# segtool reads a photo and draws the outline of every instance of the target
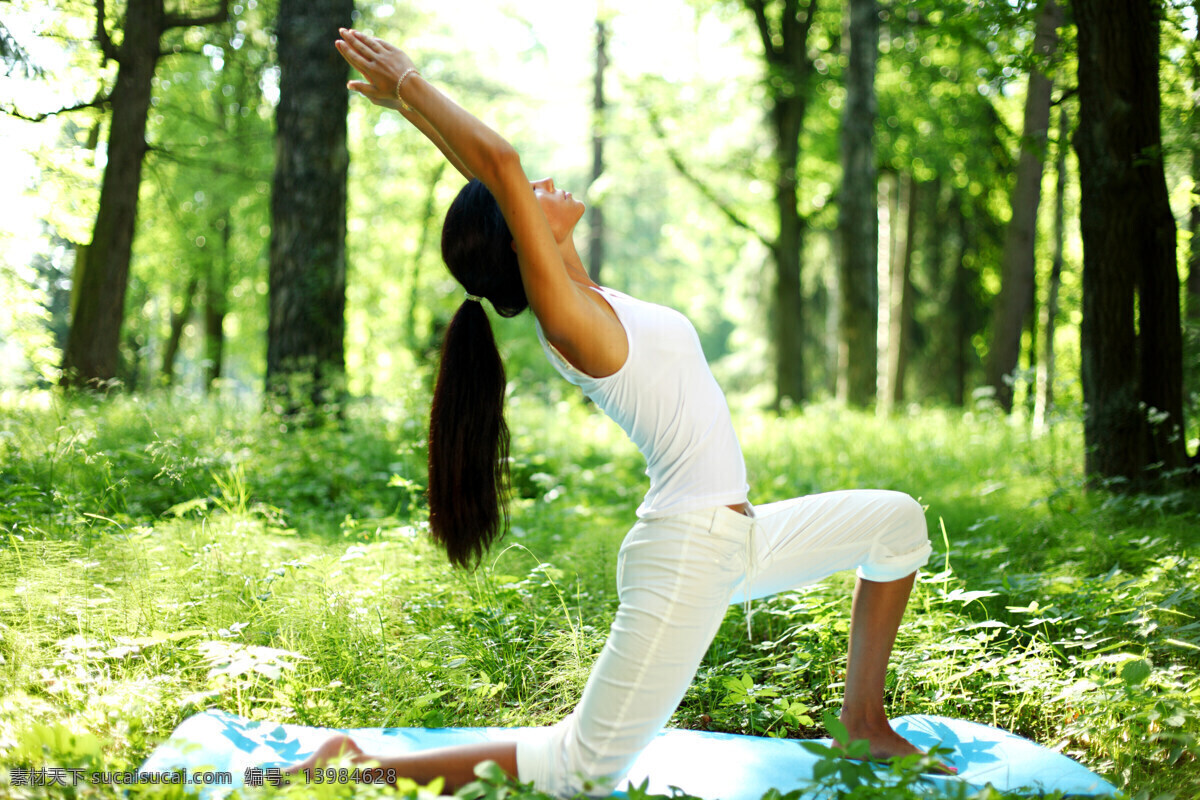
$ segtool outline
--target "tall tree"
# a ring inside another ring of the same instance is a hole
[[[178,311],[172,308],[170,312],[169,333],[164,346],[161,369],[161,378],[164,385],[173,386],[176,380],[176,362],[185,327],[190,321],[194,311],[194,300],[199,284],[199,276],[194,273],[188,278],[182,294],[182,305]]]
[[[1182,402],[1182,348],[1179,277],[1175,259],[1175,223],[1168,201],[1161,147],[1159,77],[1159,30],[1154,5],[1144,0],[1076,0],[1074,8],[1078,29],[1079,124],[1073,139],[1081,167],[1081,227],[1084,245],[1082,347],[1082,380],[1085,405],[1085,471],[1092,480],[1119,478],[1140,486],[1187,463]]]
[[[798,209],[798,186],[797,167],[800,154],[800,138],[808,105],[813,64],[807,41],[821,0],[782,0],[777,20],[772,20],[767,11],[767,0],[743,0],[754,17],[767,67],[769,101],[768,116],[773,137],[774,160],[777,165],[775,180],[775,203],[779,226],[778,236],[771,242],[771,252],[776,271],[776,283],[772,310],[776,368],[776,405],[788,399],[799,403],[808,397],[803,353],[804,307],[801,289],[802,250],[806,222]]]
[[[63,385],[80,387],[113,378],[117,374],[120,337],[143,161],[146,150],[145,132],[156,64],[163,54],[162,35],[172,29],[216,23],[228,18],[228,0],[222,0],[214,13],[192,16],[166,11],[163,0],[127,0],[121,45],[115,43],[107,27],[105,0],[96,0],[96,38],[106,59],[118,62],[119,68],[109,100],[112,114],[99,206],[92,236],[83,263],[77,266],[76,301],[63,362]]]
[[[874,135],[877,106],[875,91],[875,75],[879,38],[878,3],[874,0],[847,0],[846,24],[848,51],[848,65],[845,78],[846,96],[840,137],[843,174],[838,216],[839,266],[839,319],[838,396],[841,401],[858,406],[867,406],[876,398],[876,331],[878,308],[878,250],[879,228],[876,191],[877,181]]]
[[[967,393],[967,380],[971,333],[970,292],[972,277],[967,266],[967,257],[971,244],[971,228],[959,198],[956,194],[951,201],[950,215],[955,223],[953,228],[957,241],[956,253],[953,259],[950,297],[951,321],[950,351],[952,367],[951,403],[959,407],[965,406]]]
[[[770,312],[776,378],[775,407],[779,408],[787,402],[800,402],[807,398],[807,380],[804,353],[805,323],[801,279],[802,253],[806,223],[798,205],[800,142],[813,85],[815,53],[810,53],[809,38],[821,0],[784,0],[775,4],[769,0],[741,0],[753,17],[762,46],[766,69],[763,84],[768,96],[768,122],[772,144],[771,160],[775,169],[774,204],[779,233],[773,237],[766,235],[725,202],[691,170],[683,157],[669,145],[661,120],[654,108],[646,108],[654,132],[666,145],[668,156],[676,170],[736,226],[751,232],[768,250],[776,272]]]
[[[1062,272],[1064,263],[1066,159],[1069,120],[1065,98],[1060,101],[1059,132],[1057,145],[1054,223],[1054,246],[1052,263],[1046,294],[1046,299],[1040,310],[1039,326],[1043,339],[1042,353],[1037,365],[1034,419],[1034,429],[1040,431],[1045,429],[1049,415],[1053,408],[1056,359],[1055,340]]]
[[[1185,392],[1200,392],[1200,27],[1192,40],[1190,51],[1191,104],[1190,131],[1192,137],[1191,152],[1192,201],[1189,217],[1190,242],[1186,288],[1185,367]],[[1200,14],[1200,0],[1192,0],[1192,15]]]
[[[607,107],[604,91],[604,79],[608,61],[608,22],[602,10],[597,15],[595,26],[595,66],[593,84],[592,127],[592,163],[591,186],[596,187],[604,170],[604,146],[606,134],[605,116]],[[600,282],[604,255],[604,227],[603,210],[597,198],[589,196],[590,203],[589,212],[588,257],[588,273],[593,281]]]
[[[1038,14],[1033,48],[1035,62],[1030,71],[1024,114],[1024,125],[1015,185],[1011,200],[1012,215],[1006,233],[1002,264],[1001,287],[993,318],[993,334],[987,369],[987,381],[994,388],[996,399],[1005,411],[1011,411],[1013,400],[1013,373],[1018,364],[1022,332],[1034,307],[1036,227],[1050,116],[1052,80],[1047,73],[1050,61],[1056,49],[1062,14],[1057,0],[1045,0]]]
[[[404,327],[405,333],[404,342],[415,353],[421,353],[424,347],[418,342],[416,324],[419,303],[420,269],[428,249],[431,231],[439,230],[437,223],[437,190],[448,162],[439,158],[435,164],[430,175],[419,228],[420,232],[417,247],[411,259],[412,266],[409,272],[410,285]]]
[[[909,285],[912,314],[890,314],[889,303],[880,302],[881,341],[900,342],[881,322],[906,320],[900,332],[909,338],[904,353],[910,371],[920,371],[921,383],[909,385],[888,376],[903,364],[896,350],[878,361],[880,377],[887,381],[886,399],[897,386],[913,392],[913,399],[935,398],[961,404],[983,376],[976,345],[991,316],[991,299],[984,288],[993,264],[999,264],[1003,230],[994,211],[1009,201],[1009,179],[1015,171],[1015,157],[1001,133],[1008,130],[994,106],[1016,58],[1009,31],[1025,31],[1024,15],[1008,3],[980,4],[971,0],[915,0],[911,3],[881,4],[881,46],[876,77],[879,117],[875,132],[882,190],[884,173],[910,176],[919,184]],[[888,262],[888,247],[880,247],[880,294],[889,281],[899,290],[903,308],[903,272],[892,282],[885,264],[903,265],[901,258]],[[900,235],[909,228],[907,214],[898,214],[894,231]],[[880,201],[880,235],[883,239],[884,203]]]
[[[267,389],[281,403],[280,410],[294,414],[307,402],[315,409],[339,400],[344,382],[346,183],[348,164],[346,115],[348,108],[345,63],[332,45],[339,28],[352,25],[353,0],[281,0],[277,24],[280,77],[280,98],[276,113],[276,165],[272,198],[272,230],[269,276],[269,311]]]
[[[216,243],[206,262],[204,309],[204,372],[203,381],[206,393],[212,393],[215,383],[223,376],[225,342],[224,323],[228,310],[228,287],[231,268],[230,241],[233,226],[232,215],[228,207],[223,207],[214,222],[216,230]]]
[[[878,399],[880,411],[887,413],[904,402],[904,389],[913,325],[914,287],[912,276],[920,193],[918,181],[910,173],[898,176],[896,213],[892,223],[892,232],[888,263],[888,296],[883,299],[888,305],[887,353],[885,379],[880,382],[883,391]]]

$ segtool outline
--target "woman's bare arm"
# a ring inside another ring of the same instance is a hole
[[[398,112],[432,142],[453,166],[468,180],[475,177],[450,148],[434,128],[418,113],[410,107],[406,107],[400,103],[396,94],[383,92],[368,81],[349,81],[346,87],[362,95],[375,104]]]
[[[588,298],[569,276],[561,253],[514,148],[504,138],[452,101],[416,72],[414,63],[404,52],[382,40],[355,31],[343,30],[337,46],[344,58],[366,78],[349,86],[373,100],[394,97],[397,84],[403,76],[402,98],[436,135],[430,137],[462,173],[480,179],[492,192],[512,233],[527,297],[549,341],[565,345],[585,362],[600,364],[611,362],[614,350],[622,351],[616,366],[624,361],[625,335],[619,324]]]

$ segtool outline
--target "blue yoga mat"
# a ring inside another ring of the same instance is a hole
[[[143,773],[165,773],[184,768],[192,778],[211,782],[216,774],[228,775],[232,782],[221,786],[194,786],[203,799],[217,800],[247,781],[261,783],[264,774],[253,770],[288,765],[304,759],[335,732],[347,732],[370,754],[387,755],[445,746],[492,741],[516,741],[535,732],[528,728],[405,728],[323,729],[247,719],[220,711],[208,711],[186,719],[140,768]],[[669,730],[661,732],[634,764],[627,782],[636,786],[648,779],[650,791],[670,795],[673,786],[699,797],[724,800],[758,800],[771,787],[785,792],[809,786],[817,758],[793,740],[685,730]],[[926,776],[922,779],[931,797],[958,792],[964,783],[976,790],[988,784],[999,790],[1029,789],[1031,795],[1058,790],[1075,797],[1105,797],[1117,794],[1113,786],[1077,762],[1023,738],[990,726],[944,717],[917,715],[892,720],[893,728],[922,750],[941,745],[954,751],[948,760],[960,770],[957,777]]]

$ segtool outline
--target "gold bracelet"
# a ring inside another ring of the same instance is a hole
[[[410,105],[401,97],[401,89],[404,82],[409,76],[414,73],[420,75],[419,71],[414,67],[410,67],[402,74],[398,81],[396,89],[396,96],[403,110],[407,111],[412,110]]]

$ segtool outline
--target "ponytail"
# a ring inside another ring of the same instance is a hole
[[[445,332],[431,411],[429,442],[428,497],[432,538],[446,550],[452,566],[476,567],[489,546],[508,528],[508,468],[509,432],[503,416],[506,375],[488,318],[480,302],[468,300],[459,307]]]
[[[440,366],[435,387],[430,421],[428,495],[432,537],[446,552],[454,567],[475,567],[492,543],[508,528],[509,434],[503,415],[506,378],[489,320],[481,301],[467,300],[459,307],[444,334]],[[485,297],[502,317],[513,317],[528,307],[511,234],[495,198],[483,183],[473,179],[461,190],[447,212],[442,231],[442,254],[449,271],[471,295]]]

